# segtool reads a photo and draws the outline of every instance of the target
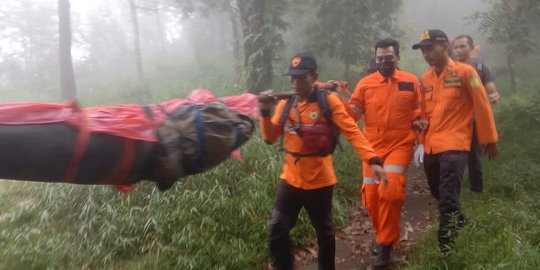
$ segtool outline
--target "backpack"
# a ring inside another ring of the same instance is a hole
[[[310,153],[305,153],[291,152],[286,150],[284,151],[296,157],[297,162],[301,157],[316,156],[320,156],[324,157],[329,155],[333,153],[337,145],[339,145],[339,128],[335,124],[332,119],[332,112],[328,103],[329,90],[325,89],[319,89],[315,86],[314,91],[316,91],[316,101],[319,107],[321,116],[325,117],[327,121],[327,125],[330,129],[331,135],[331,141],[327,147],[318,151]],[[296,102],[297,96],[295,95],[287,100],[282,111],[279,122],[282,131],[284,129],[285,123],[288,117],[290,121],[290,111],[293,106]],[[309,134],[302,134],[298,128],[297,133],[300,137],[305,136],[309,136]],[[281,141],[281,146],[283,143],[283,135]],[[315,133],[318,131],[314,131]]]
[[[475,65],[472,65],[476,70],[483,85],[485,85],[485,78],[483,70],[483,63],[480,59],[476,59],[473,64]]]

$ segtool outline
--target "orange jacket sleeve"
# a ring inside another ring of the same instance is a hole
[[[479,144],[483,144],[496,143],[498,140],[498,134],[496,128],[495,122],[489,101],[488,101],[485,90],[475,70],[471,68],[472,72],[468,72],[465,82],[473,103],[474,112],[476,119],[476,125]]]
[[[338,96],[334,94],[328,94],[328,103],[332,112],[332,120],[339,129],[346,139],[350,142],[354,149],[357,155],[363,160],[368,161],[377,156],[374,151],[371,145],[363,133],[358,127],[356,123],[353,118],[351,118]]]
[[[353,106],[360,110],[359,112],[355,112],[352,108],[349,109],[351,117],[356,121],[357,121],[361,118],[362,118],[364,110],[364,102],[363,83],[361,79],[356,86],[354,91],[351,97],[349,102],[349,106]]]
[[[343,95],[339,94],[338,95],[338,96],[341,102],[344,106],[346,110],[350,117],[351,117],[356,121],[358,121],[356,112],[352,109],[349,103],[345,97]]]
[[[259,125],[261,132],[263,138],[267,143],[272,144],[277,140],[282,133],[282,130],[279,122],[286,100],[281,100],[277,105],[273,116],[260,116],[259,121]]]

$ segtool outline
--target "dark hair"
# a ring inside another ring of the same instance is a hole
[[[379,48],[384,48],[393,47],[397,57],[398,55],[399,57],[399,42],[393,39],[385,39],[378,41],[375,46],[375,51]]]
[[[473,46],[474,42],[473,44],[473,38],[471,36],[464,34],[462,35],[457,36],[454,40],[454,42],[459,39],[465,38],[467,40],[467,44],[472,48],[475,46]]]

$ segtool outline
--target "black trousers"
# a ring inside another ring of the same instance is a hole
[[[470,190],[476,192],[483,192],[483,182],[482,161],[482,157],[484,150],[484,145],[478,143],[477,132],[475,124],[473,120],[473,134],[471,146],[471,150],[468,154],[468,166],[469,178]]]
[[[318,258],[319,269],[330,270],[335,269],[335,235],[332,217],[332,206],[333,186],[326,187],[313,190],[305,190],[296,188],[290,185],[285,181],[280,181],[277,192],[269,226],[269,239],[270,251],[277,269],[282,270],[286,270],[293,269],[294,259],[291,249],[291,245],[289,235],[289,231],[295,226],[300,209],[304,207],[308,214],[312,224],[316,230],[317,238],[317,242],[319,247]]]
[[[465,222],[465,218],[462,214],[460,208],[460,199],[461,181],[463,177],[465,167],[467,163],[467,158],[468,152],[462,151],[447,151],[437,154],[426,154],[424,160],[424,167],[431,193],[438,202],[438,209],[440,214],[439,223],[439,240],[440,244],[447,244],[452,233],[456,232],[459,224]]]

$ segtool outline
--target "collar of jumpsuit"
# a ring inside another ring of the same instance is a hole
[[[392,74],[391,76],[387,77],[385,77],[378,71],[371,74],[372,75],[377,76],[375,77],[379,78],[379,82],[382,83],[392,80],[396,80],[398,77],[397,78],[398,69],[396,69]]]

